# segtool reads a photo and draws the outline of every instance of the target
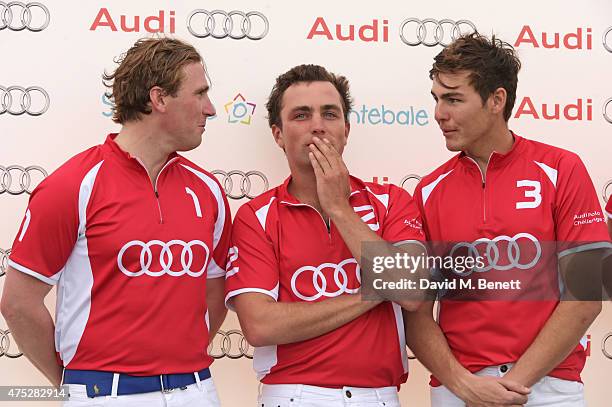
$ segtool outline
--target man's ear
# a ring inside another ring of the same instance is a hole
[[[282,129],[281,127],[276,125],[277,124],[273,124],[271,127],[272,134],[277,145],[284,151],[285,147],[284,145],[284,141],[282,137]]]
[[[345,124],[344,144],[345,147],[347,143],[348,142],[348,138],[350,131],[350,122],[346,121]]]
[[[155,86],[150,89],[149,94],[150,101],[149,103],[152,109],[161,112],[165,112],[167,108],[167,100],[168,96],[166,92],[159,86]]]
[[[503,115],[507,100],[507,93],[504,88],[500,87],[493,92],[489,98],[490,106],[492,113],[498,114],[500,113]]]

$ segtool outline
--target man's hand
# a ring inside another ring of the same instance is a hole
[[[327,139],[322,140],[317,137],[313,138],[314,144],[310,145],[310,150],[309,157],[316,177],[319,202],[323,211],[330,217],[334,214],[348,209],[351,210],[348,200],[351,192],[349,178],[349,172],[340,155],[333,146]]]
[[[467,407],[475,407],[522,406],[527,403],[527,399],[530,389],[515,382],[504,378],[488,377],[483,377],[471,374],[468,380],[463,380],[461,388],[456,394],[466,403]]]

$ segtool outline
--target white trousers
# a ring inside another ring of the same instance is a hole
[[[105,396],[90,398],[87,395],[85,385],[73,384],[67,384],[70,396],[68,401],[64,403],[63,407],[173,407],[219,407],[220,403],[218,397],[212,378],[199,382],[200,386],[196,383],[190,385],[183,389],[177,389],[167,392],[160,391],[147,393],[114,396]]]
[[[257,407],[343,407],[347,406],[356,407],[400,407],[398,395],[396,387],[368,388],[346,387],[339,389],[297,384],[286,384],[270,385],[262,384],[258,400]]]
[[[546,376],[531,387],[531,392],[528,396],[528,402],[524,407],[586,407],[586,403],[584,397],[584,387],[582,383],[573,381],[564,380],[550,376]],[[431,387],[431,407],[465,407],[465,403],[444,386]],[[512,367],[512,364],[496,366],[488,367],[474,374],[481,376],[490,376],[503,377],[508,370]],[[500,368],[505,365],[508,368]]]

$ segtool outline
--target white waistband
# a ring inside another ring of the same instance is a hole
[[[265,397],[289,397],[312,396],[346,397],[347,392],[350,392],[352,398],[377,398],[397,394],[397,387],[393,386],[388,387],[366,388],[346,386],[341,388],[329,388],[316,386],[297,384],[275,384],[269,385],[263,384],[261,390],[261,395]]]

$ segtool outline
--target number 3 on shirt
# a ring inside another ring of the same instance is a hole
[[[524,189],[525,198],[531,198],[532,200],[520,202],[516,202],[516,209],[529,209],[536,208],[540,205],[542,201],[541,190],[541,185],[539,181],[525,180],[517,180],[517,187],[526,187],[530,189]]]

